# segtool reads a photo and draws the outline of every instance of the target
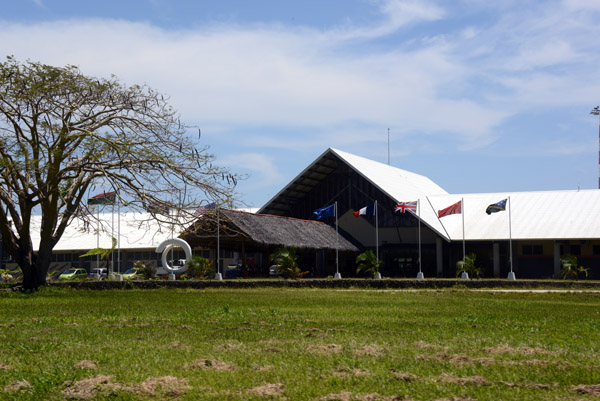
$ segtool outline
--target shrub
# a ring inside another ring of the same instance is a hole
[[[133,265],[134,268],[138,269],[138,273],[142,275],[146,281],[154,277],[156,273],[156,268],[152,267],[153,266],[145,265],[143,262],[139,261],[135,261]]]
[[[292,246],[288,248],[284,247],[276,249],[271,255],[270,258],[271,262],[275,263],[277,267],[277,272],[283,276],[287,278],[293,279],[297,279],[302,277],[308,274],[308,271],[302,272],[300,268],[297,263],[297,257],[295,247]]]
[[[211,261],[203,257],[196,255],[186,262],[187,269],[187,273],[188,277],[193,278],[207,278],[213,276],[215,272],[213,265]]]
[[[382,261],[378,260],[374,252],[370,248],[357,256],[356,260],[357,266],[356,274],[364,274],[373,279],[379,271]]]
[[[476,256],[475,252],[465,256],[465,259],[457,263],[457,270],[456,277],[460,276],[464,272],[468,273],[470,278],[480,278],[481,274],[481,268],[475,265]]]

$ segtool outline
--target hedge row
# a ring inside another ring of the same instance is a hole
[[[433,289],[456,288],[477,289],[484,288],[517,289],[600,289],[600,281],[525,280],[470,280],[450,279],[446,280],[440,279],[427,280],[405,279],[384,279],[380,280],[366,279],[339,279],[269,280],[249,280],[235,279],[222,281],[210,280],[179,280],[175,281],[163,280],[107,281],[81,281],[59,282],[50,283],[51,286],[101,290],[106,289],[136,288],[143,289],[170,288],[189,288],[196,289],[219,288],[259,288],[263,287],[286,288],[327,288],[348,289],[352,288],[379,289]]]

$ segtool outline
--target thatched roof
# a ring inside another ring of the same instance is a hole
[[[292,218],[221,209],[220,212],[221,227],[223,237],[242,237],[255,243],[266,246],[293,246],[298,249],[317,250],[324,249],[335,250],[337,244],[339,251],[359,251],[356,247],[342,236],[340,234],[337,241],[335,228],[318,221],[303,220]],[[209,233],[205,231],[204,233],[196,232],[196,238],[206,238]]]

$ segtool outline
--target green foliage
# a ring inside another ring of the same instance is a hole
[[[561,259],[561,268],[560,277],[563,279],[573,279],[577,280],[580,276],[587,277],[588,275],[588,269],[584,268],[585,267],[579,265],[576,256],[569,254],[565,254]]]
[[[191,278],[208,278],[214,276],[215,272],[213,265],[211,261],[198,255],[194,255],[191,259],[186,261],[187,271],[187,276]]]
[[[142,275],[146,281],[152,278],[156,275],[156,268],[153,267],[149,265],[147,265],[140,261],[136,261],[133,265],[134,268],[138,269],[138,274]]]
[[[356,261],[357,267],[356,274],[362,274],[367,276],[373,279],[379,271],[382,261],[378,260],[374,252],[370,248],[357,256]]]
[[[464,260],[457,263],[457,268],[456,277],[458,277],[464,272],[468,273],[469,278],[481,278],[481,268],[475,265],[476,257],[477,257],[475,253],[471,253],[466,256]]]
[[[110,256],[116,247],[117,245],[117,240],[114,238],[112,238],[112,247],[110,248],[95,248],[82,255],[80,255],[80,259],[81,258],[89,256],[95,256],[97,255],[101,258],[99,259],[105,262],[105,266],[108,272],[108,265],[110,257]]]
[[[271,254],[270,259],[277,267],[277,272],[284,277],[292,279],[298,279],[308,274],[308,271],[302,272],[297,262],[296,248],[292,246],[293,247],[284,247],[278,248]]]
[[[168,104],[168,97],[144,85],[125,85],[115,77],[106,78],[86,76],[75,66],[56,67],[31,61],[21,63],[12,56],[0,61],[0,187],[7,196],[0,197],[0,229],[6,249],[14,259],[21,261],[24,288],[35,289],[45,284],[54,248],[75,216],[86,226],[95,222],[85,201],[94,188],[103,187],[117,192],[117,202],[127,198],[129,211],[140,211],[160,202],[167,208],[177,209],[182,226],[197,218],[192,213],[200,197],[214,199],[222,203],[231,201],[238,176],[214,164],[214,156],[208,153],[208,147],[200,145],[188,132],[191,127],[182,122],[177,111]],[[36,229],[42,241],[35,257],[29,234],[33,231],[29,217],[40,212],[43,224]],[[100,249],[89,255],[102,255]],[[152,189],[145,188],[144,183],[151,183]],[[152,211],[152,215],[157,218],[160,211]]]
[[[14,284],[18,282],[20,278],[21,273],[20,268],[16,267],[18,268],[14,270],[4,269],[0,269],[0,283],[9,284]]]

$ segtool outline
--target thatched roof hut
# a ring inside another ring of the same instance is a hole
[[[343,252],[357,252],[359,249],[341,235],[336,236],[335,228],[319,221],[304,220],[272,215],[257,214],[239,211],[219,209],[220,239],[222,246],[233,246],[243,241],[246,247],[253,247],[264,248],[276,246],[295,247],[300,250],[333,250],[337,249]],[[214,217],[207,219],[199,219],[198,223],[189,228],[184,236],[193,242],[211,246],[216,240],[216,227]]]

